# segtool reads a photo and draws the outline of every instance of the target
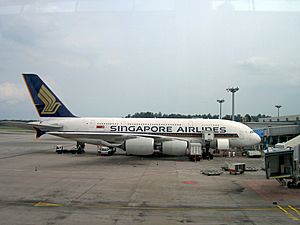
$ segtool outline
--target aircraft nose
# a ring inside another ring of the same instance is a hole
[[[255,133],[253,135],[253,139],[255,142],[255,144],[259,144],[261,141],[261,139],[259,135]]]

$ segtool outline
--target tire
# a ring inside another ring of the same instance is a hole
[[[209,157],[207,153],[203,152],[202,155],[203,160],[204,159],[208,159]]]
[[[76,150],[71,150],[72,155],[73,154],[76,154]]]
[[[293,183],[290,181],[287,182],[287,187],[289,188],[293,188]]]
[[[79,146],[76,152],[77,154],[81,154],[85,153],[84,148],[80,146]]]

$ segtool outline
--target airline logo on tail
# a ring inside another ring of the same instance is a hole
[[[42,85],[39,91],[38,96],[38,97],[44,104],[45,105],[41,113],[41,114],[45,115],[50,114],[55,114],[60,107],[61,105],[56,99],[54,95],[43,85]]]

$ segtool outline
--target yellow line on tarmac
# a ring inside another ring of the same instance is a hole
[[[277,209],[271,208],[214,208],[206,207],[208,208],[196,207],[191,208],[189,207],[168,207],[142,206],[137,205],[137,206],[116,205],[99,204],[93,205],[80,205],[80,204],[77,206],[81,206],[89,208],[93,208],[112,209],[119,209],[138,210],[144,210],[173,211],[199,211],[197,210],[204,211],[235,211],[233,212],[240,211],[273,211]]]
[[[61,204],[50,203],[44,202],[39,202],[37,203],[36,203],[32,206],[39,207],[59,207],[64,205]]]
[[[295,221],[298,221],[299,219],[285,209],[281,206],[279,205],[277,205],[278,208],[292,219]]]
[[[288,205],[288,207],[299,215],[300,215],[300,211],[297,209],[290,205]]]
[[[207,208],[210,209],[220,211],[272,211],[275,209],[273,208],[267,207],[269,208]]]

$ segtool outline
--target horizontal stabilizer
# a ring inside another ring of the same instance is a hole
[[[9,121],[8,121],[1,121],[0,124],[1,125],[12,127],[21,128],[31,130],[35,129],[33,127],[33,126],[26,122]]]
[[[8,121],[2,121],[1,123],[0,121],[0,125],[3,125],[13,127],[28,129],[32,129],[30,130],[37,128],[45,131],[58,130],[60,128],[62,128],[62,126],[56,125],[51,125],[41,124],[41,122],[26,122]]]
[[[3,125],[11,127],[21,128],[29,130],[35,130],[36,132],[36,137],[38,138],[44,134],[51,131],[56,131],[63,127],[62,126],[56,125],[51,125],[41,124],[41,122],[32,122],[26,123],[28,122],[9,121],[2,121],[4,122],[0,122],[0,125]]]

